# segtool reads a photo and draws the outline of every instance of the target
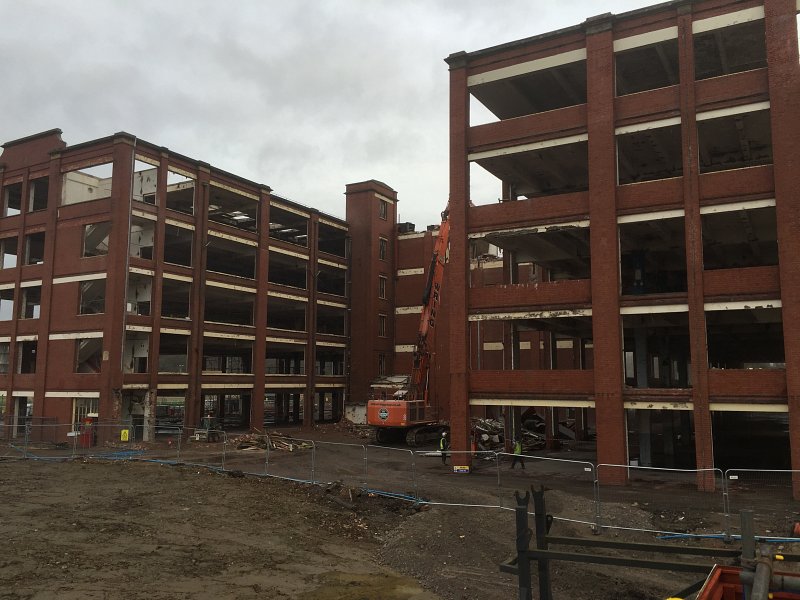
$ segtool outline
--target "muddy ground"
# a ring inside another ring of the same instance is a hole
[[[221,473],[198,467],[141,462],[80,459],[62,462],[0,459],[0,537],[5,547],[0,554],[0,598],[223,598],[393,600],[468,599],[495,600],[517,598],[516,579],[499,571],[498,565],[514,553],[514,511],[489,508],[443,506],[417,507],[403,500],[388,499],[359,491],[356,486],[312,486],[279,479]],[[580,600],[592,598],[663,599],[702,577],[696,575],[557,562],[553,567],[555,597]],[[644,529],[677,524],[699,530],[718,517],[710,510],[668,512],[657,500],[666,494],[653,486],[653,503],[624,497],[603,503],[604,520]],[[491,505],[498,490],[481,485],[493,475],[458,476],[441,469],[437,458],[428,466],[419,466],[426,492],[440,501]],[[582,488],[574,491],[555,489],[547,491],[548,511],[563,516],[591,514],[593,504]],[[551,531],[553,535],[592,537],[588,527],[575,522],[556,520]],[[617,531],[603,533],[607,539],[653,541],[653,536]],[[531,483],[525,474],[508,474],[521,490]],[[697,560],[678,556],[674,560]]]

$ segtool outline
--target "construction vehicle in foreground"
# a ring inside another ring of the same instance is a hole
[[[447,259],[450,226],[449,205],[442,214],[442,221],[434,247],[422,300],[422,308],[417,338],[413,353],[411,375],[402,379],[403,383],[389,394],[372,394],[367,404],[367,423],[375,428],[376,440],[381,443],[399,442],[404,440],[409,446],[416,446],[439,437],[447,428],[438,421],[438,403],[432,403],[430,377],[436,321],[440,306],[445,264]]]

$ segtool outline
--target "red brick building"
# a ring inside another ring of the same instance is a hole
[[[577,414],[585,410],[596,425],[598,462],[622,464],[635,457],[646,464],[707,467],[720,466],[722,453],[738,467],[755,455],[768,456],[770,466],[800,468],[800,337],[796,328],[800,318],[800,196],[800,120],[800,73],[795,0],[670,2],[618,15],[604,14],[572,27],[470,53],[458,52],[447,58],[450,71],[450,211],[452,227],[447,283],[450,418],[456,448],[467,446],[470,413],[485,407],[540,407]],[[486,286],[475,275],[474,244],[489,243],[502,249],[501,284]],[[471,194],[471,177],[482,170],[497,178],[497,194],[492,199]],[[470,116],[478,102],[494,116],[480,125]],[[501,328],[500,340],[486,340],[488,326]]]
[[[68,147],[57,129],[4,144],[0,160],[0,187],[3,203],[0,224],[0,415],[15,435],[26,422],[73,424],[92,414],[102,421],[133,423],[145,438],[170,425],[197,426],[209,414],[223,429],[262,429],[265,425],[339,420],[348,384],[349,316],[349,236],[346,222],[272,194],[271,189],[123,133]]]

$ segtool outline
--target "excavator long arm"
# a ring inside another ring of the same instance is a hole
[[[450,227],[448,206],[442,214],[442,220],[428,272],[428,277],[422,299],[422,308],[417,341],[413,355],[413,363],[407,399],[411,400],[428,399],[428,379],[431,359],[430,348],[434,337],[436,320],[440,306],[445,262],[446,264]]]

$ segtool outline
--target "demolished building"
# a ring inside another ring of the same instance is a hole
[[[800,209],[797,198],[800,83],[795,0],[739,1],[735,0],[673,1],[617,15],[603,14],[579,25],[477,51],[450,54],[450,256],[447,285],[450,418],[456,447],[468,447],[470,414],[518,413],[533,406],[551,414],[587,418],[597,429],[597,460],[601,463],[711,468],[720,465],[722,453],[739,454],[738,467],[760,455],[773,468],[800,468],[799,351],[800,272],[796,265]],[[480,240],[501,248],[501,283],[490,287],[476,284],[472,247]],[[473,180],[491,175],[498,191],[492,198],[471,193]],[[500,338],[485,338],[489,326],[501,328]]]

